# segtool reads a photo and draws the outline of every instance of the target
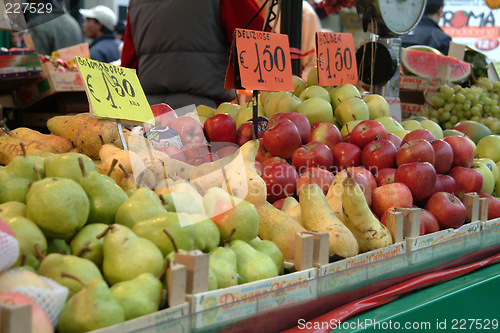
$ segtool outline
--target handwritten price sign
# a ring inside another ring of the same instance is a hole
[[[91,112],[98,117],[102,117],[125,120],[142,123],[150,123],[154,125],[154,115],[143,91],[137,76],[135,70],[112,65],[77,56],[75,59],[85,86],[90,105]]]
[[[292,72],[288,36],[283,34],[272,33],[241,29],[236,29],[233,42],[232,55],[233,62],[228,67],[228,71],[226,77],[226,88],[231,88],[235,87],[251,90],[282,91],[293,91]]]
[[[318,84],[321,86],[335,86],[348,83],[357,84],[358,77],[355,52],[352,34],[348,33],[334,33],[316,32],[316,40],[318,60]]]

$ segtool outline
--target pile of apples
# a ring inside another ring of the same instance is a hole
[[[421,235],[448,228],[459,228],[466,220],[466,209],[462,201],[466,193],[475,192],[489,199],[489,218],[500,217],[499,201],[494,192],[498,178],[498,162],[500,157],[493,153],[486,141],[500,141],[500,137],[477,132],[474,122],[458,124],[454,130],[443,130],[437,123],[424,117],[416,117],[400,121],[390,116],[389,106],[382,96],[375,94],[362,96],[354,85],[348,84],[336,87],[321,87],[314,81],[306,83],[294,76],[295,92],[260,92],[257,104],[259,116],[258,137],[260,144],[256,159],[256,166],[267,185],[267,201],[280,208],[287,196],[297,198],[301,188],[309,182],[310,176],[327,194],[337,173],[346,167],[355,174],[355,179],[363,190],[374,214],[385,224],[386,211],[399,207],[421,207]],[[241,145],[253,138],[252,107],[252,102],[241,106],[225,103],[214,109],[203,106],[197,108],[203,115],[204,129],[207,139],[218,143],[231,137],[231,144]]]

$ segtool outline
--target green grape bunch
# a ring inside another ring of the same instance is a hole
[[[469,87],[464,87],[457,85],[451,87],[447,85],[442,85],[437,93],[430,98],[430,105],[426,105],[422,108],[421,115],[430,119],[438,123],[444,129],[451,129],[459,122],[469,120],[479,122],[485,125],[495,134],[500,133],[500,107],[499,103],[500,95],[500,82],[496,81],[490,81],[488,78],[482,77],[476,81],[476,84]]]

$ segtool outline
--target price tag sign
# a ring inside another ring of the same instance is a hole
[[[321,86],[336,86],[348,83],[356,85],[358,81],[358,77],[356,59],[353,38],[351,33],[339,33],[317,32],[316,35],[317,62],[318,74],[318,84]]]
[[[236,29],[234,35],[230,61],[226,75],[226,88],[232,88],[252,90],[279,91],[293,91],[292,72],[288,36],[284,34],[273,33],[242,29]]]
[[[132,123],[149,123],[154,125],[154,116],[135,71],[135,70],[104,63],[86,58],[76,56],[75,59],[81,75],[90,104],[90,112],[98,117],[126,120]]]

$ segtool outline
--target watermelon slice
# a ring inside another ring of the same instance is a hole
[[[437,77],[439,66],[442,64],[451,66],[450,81],[453,82],[463,82],[471,75],[471,65],[464,61],[459,60],[455,58],[443,55],[436,54],[416,49],[401,48],[401,61],[404,71],[420,77],[431,78]]]

